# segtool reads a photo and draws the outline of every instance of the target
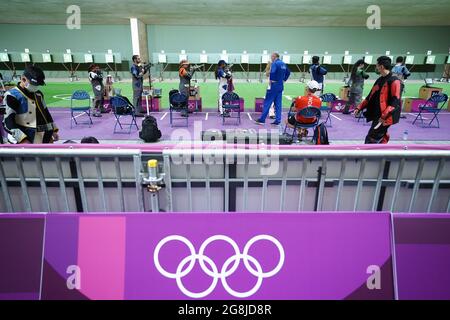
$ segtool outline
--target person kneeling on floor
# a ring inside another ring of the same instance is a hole
[[[306,118],[298,114],[298,112],[308,107],[316,107],[320,109],[322,102],[320,98],[315,95],[321,88],[320,84],[316,80],[312,80],[307,83],[307,95],[297,97],[294,101],[293,113],[287,119],[286,123],[289,127],[294,128],[297,123],[311,124],[317,121],[316,117],[312,118]],[[308,131],[305,129],[301,129],[299,133],[299,139],[308,135]]]
[[[39,90],[39,86],[45,85],[45,73],[37,66],[27,66],[21,78],[21,82],[16,87],[9,90],[5,93],[6,113],[4,119],[4,128],[8,134],[7,137],[8,141],[13,144],[29,144],[52,143],[59,139],[58,130],[48,109],[45,102],[43,93]]]
[[[358,117],[362,110],[367,109],[364,115],[368,122],[372,121],[371,127],[365,139],[365,144],[386,144],[389,140],[388,130],[390,126],[399,122],[401,110],[400,100],[401,94],[401,81],[391,73],[392,66],[392,62],[390,58],[386,56],[382,56],[377,59],[376,72],[380,76],[376,81],[370,93],[354,111],[355,117]]]

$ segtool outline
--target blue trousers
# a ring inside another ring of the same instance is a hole
[[[275,122],[281,122],[282,110],[282,96],[283,90],[266,90],[266,94],[265,98],[263,111],[259,119],[260,122],[265,122],[266,119],[269,113],[270,108],[273,102],[274,104],[276,118]]]

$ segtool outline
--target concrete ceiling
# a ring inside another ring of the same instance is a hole
[[[68,16],[65,9],[70,5],[78,5],[81,10],[81,24],[128,24],[129,17],[137,17],[147,24],[180,25],[288,26],[365,26],[368,15],[366,11],[368,6],[374,4],[381,7],[381,27],[404,26],[450,26],[450,0],[312,0],[15,0],[2,8],[0,23],[37,24],[64,24]]]

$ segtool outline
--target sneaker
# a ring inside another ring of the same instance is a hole
[[[99,111],[95,111],[94,110],[93,117],[102,117],[101,113]]]
[[[270,124],[274,125],[278,125],[281,123],[277,121],[275,121]]]
[[[257,119],[256,121],[255,119],[255,123],[259,125],[263,125],[266,123],[259,120],[261,119]]]
[[[273,120],[277,117],[274,116],[270,116],[269,118]]]

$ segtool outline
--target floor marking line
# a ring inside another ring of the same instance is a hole
[[[250,121],[254,121],[253,120],[249,112],[247,114],[250,120]]]
[[[407,114],[413,117],[417,117],[418,114],[415,114],[409,113]],[[423,119],[426,120],[430,120],[427,118],[422,116]]]
[[[168,113],[166,112],[165,111],[164,115],[159,119],[162,120],[166,117]]]
[[[330,115],[339,120],[342,121],[342,119],[338,117],[331,113],[330,114]]]
[[[205,116],[205,121],[209,120],[208,119],[208,117],[209,113],[207,112]]]

